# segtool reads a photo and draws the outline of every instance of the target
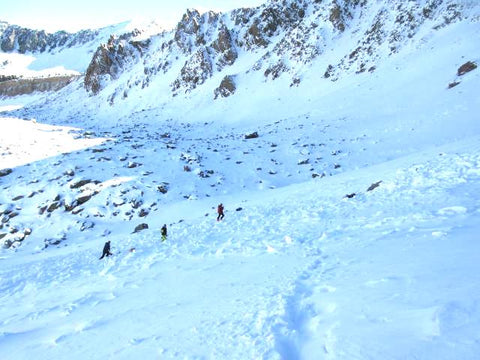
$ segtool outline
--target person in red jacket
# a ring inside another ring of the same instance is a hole
[[[218,215],[217,217],[217,221],[219,221],[223,219],[225,215],[224,214],[224,208],[222,203],[221,202],[218,206],[217,211]]]

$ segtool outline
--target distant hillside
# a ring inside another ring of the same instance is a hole
[[[1,85],[0,96],[15,96],[37,91],[57,91],[74,79],[84,74],[95,51],[99,44],[107,41],[111,35],[124,33],[130,24],[126,23],[95,30],[83,30],[76,33],[70,33],[63,31],[52,33],[22,27],[4,22],[0,22],[0,77],[4,79],[20,79],[24,78],[29,80],[4,83]]]
[[[21,54],[30,53],[35,53],[52,52],[56,50],[67,48],[75,46],[80,46],[97,39],[100,34],[100,30],[83,30],[74,34],[64,31],[60,31],[53,33],[48,33],[42,30],[35,30],[29,29],[15,25],[11,25],[5,22],[0,22],[0,48],[2,52],[17,52]]]

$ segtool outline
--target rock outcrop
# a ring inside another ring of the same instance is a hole
[[[234,94],[236,89],[235,78],[236,77],[232,76],[229,75],[224,77],[219,86],[214,92],[214,97],[216,100],[219,96],[224,97],[228,97]]]
[[[99,46],[90,63],[85,74],[84,85],[87,91],[96,94],[102,89],[105,82],[117,79],[122,72],[125,71],[129,64],[136,63],[143,54],[143,51],[149,46],[149,41],[136,41],[132,39],[137,33],[133,32],[124,35],[118,38],[111,36],[108,42]]]

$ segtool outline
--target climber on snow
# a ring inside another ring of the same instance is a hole
[[[224,207],[222,203],[220,203],[217,208],[217,214],[218,212],[217,221],[219,221],[223,219],[225,215],[224,214]]]
[[[103,250],[103,254],[102,255],[99,259],[103,259],[106,255],[107,257],[113,255],[110,251],[110,241],[107,241],[104,246]]]
[[[161,229],[162,241],[162,242],[166,240],[167,238],[167,228],[166,224],[164,224]]]

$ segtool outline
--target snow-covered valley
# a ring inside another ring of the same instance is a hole
[[[189,93],[172,96],[161,78],[154,79],[146,89],[132,88],[122,101],[109,102],[110,96],[144,69],[131,67],[96,95],[87,94],[80,80],[55,93],[41,93],[0,99],[0,216],[0,355],[1,359],[193,359],[477,359],[480,353],[480,284],[477,273],[480,262],[480,126],[478,119],[480,72],[475,67],[465,74],[459,70],[466,62],[479,63],[479,15],[472,9],[467,20],[432,30],[438,19],[429,19],[395,54],[379,51],[375,70],[343,75],[333,82],[323,77],[325,67],[361,37],[362,22],[352,24],[321,57],[301,69],[301,83],[292,87],[289,75],[270,81],[261,73],[247,71],[237,78],[235,95],[214,100],[211,94],[223,72]],[[240,52],[236,69],[240,75],[251,59]],[[112,256],[99,260],[105,241],[111,241]],[[216,221],[216,206],[225,204],[225,220]],[[167,223],[169,237],[162,243],[160,227]]]

